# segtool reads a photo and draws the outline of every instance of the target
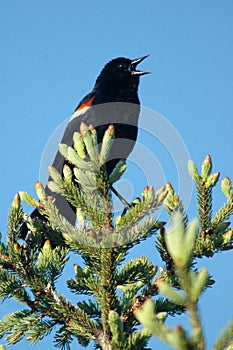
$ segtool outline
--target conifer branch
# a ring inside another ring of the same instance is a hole
[[[226,221],[233,212],[233,201],[232,186],[230,180],[227,178],[223,179],[221,185],[222,190],[228,200],[216,213],[212,219],[212,191],[218,182],[220,174],[219,172],[211,174],[212,166],[212,161],[210,156],[208,155],[202,163],[202,174],[200,175],[194,163],[190,160],[188,165],[189,173],[196,183],[198,210],[198,216],[200,227],[201,228],[198,234],[198,238],[195,245],[194,255],[198,257],[204,256],[213,256],[216,252],[233,248],[232,247],[233,241],[233,234],[232,229],[229,229],[229,222]]]
[[[223,349],[229,350],[232,348],[233,342],[233,320],[231,320],[226,326],[222,332],[214,345],[213,350],[225,350]]]
[[[208,275],[204,270],[196,274],[188,269],[196,236],[197,224],[194,222],[189,226],[186,232],[182,219],[182,214],[178,212],[172,215],[172,226],[166,236],[166,240],[167,248],[175,266],[175,272],[177,275],[180,288],[183,292],[182,294],[179,293],[165,282],[160,282],[159,287],[160,292],[170,299],[174,303],[185,307],[189,314],[193,330],[191,339],[180,325],[174,330],[166,326],[158,320],[159,314],[156,316],[153,302],[149,299],[146,301],[144,306],[140,309],[135,311],[136,316],[145,326],[148,329],[156,336],[160,338],[177,349],[194,349],[205,350],[205,343],[201,324],[197,306],[197,301],[206,284]]]

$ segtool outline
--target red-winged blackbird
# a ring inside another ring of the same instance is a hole
[[[98,142],[101,143],[104,133],[109,125],[113,124],[115,128],[115,137],[108,161],[106,167],[108,174],[110,174],[119,160],[126,159],[132,150],[136,140],[138,131],[138,120],[140,109],[140,102],[138,96],[139,76],[149,73],[136,69],[138,64],[148,56],[132,60],[128,58],[120,57],[112,60],[105,65],[95,83],[93,90],[85,97],[81,101],[71,117],[63,136],[61,143],[73,146],[73,133],[80,130],[80,124],[83,122],[88,125],[92,125],[97,131]],[[56,198],[56,204],[61,214],[65,216],[74,225],[76,216],[73,208],[68,203],[64,197],[53,193],[46,186],[46,193]],[[58,152],[54,160],[53,165],[61,174],[65,161],[62,155]],[[39,217],[36,209],[31,215]]]

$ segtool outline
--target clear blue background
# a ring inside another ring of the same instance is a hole
[[[233,2],[229,0],[220,1],[206,0],[187,1],[181,0],[114,1],[36,0],[2,1],[0,3],[0,48],[1,144],[0,219],[1,231],[5,233],[8,209],[15,193],[22,189],[34,194],[33,184],[39,177],[39,166],[44,147],[53,132],[59,124],[69,117],[80,99],[91,89],[100,70],[107,61],[117,56],[138,57],[149,53],[150,57],[143,63],[142,68],[151,71],[151,75],[143,77],[140,86],[140,97],[143,105],[159,112],[171,122],[182,137],[194,161],[200,164],[208,152],[213,157],[214,171],[221,170],[221,177],[228,176],[233,178],[232,156],[233,72]],[[209,349],[220,331],[232,315],[233,308],[232,297],[233,293],[232,274],[232,252],[226,252],[215,256],[212,260],[204,259],[200,260],[200,266],[207,266],[216,281],[212,289],[207,290],[201,301],[201,312]],[[175,173],[168,173],[171,158],[149,143],[147,145],[159,160],[165,173],[165,177],[175,185],[177,181]],[[130,256],[148,255],[155,264],[161,264],[150,240],[137,248]],[[140,192],[145,183],[136,179],[130,166],[125,177],[129,179]],[[17,305],[11,302],[1,305],[1,316],[15,309]],[[53,348],[51,337],[36,345],[33,349]],[[225,198],[217,191],[213,208],[218,208]],[[152,348],[168,349],[154,338],[150,343]],[[31,345],[25,342],[15,346],[16,349],[30,349]],[[190,217],[196,216],[194,200],[189,209]],[[172,324],[180,322],[187,325],[186,318],[172,320]],[[140,142],[145,145],[148,140],[140,134]],[[73,270],[69,269],[66,273],[73,277]],[[79,345],[74,343],[71,349],[79,349]],[[61,291],[65,293],[65,289],[60,284]]]

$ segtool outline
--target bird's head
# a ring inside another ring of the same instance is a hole
[[[111,88],[115,87],[120,88],[133,85],[137,88],[139,83],[139,76],[147,74],[150,72],[138,70],[137,69],[138,64],[148,57],[148,55],[145,56],[131,60],[132,59],[122,57],[116,58],[107,63],[101,72],[97,79],[96,84],[98,85],[105,86],[111,89]]]

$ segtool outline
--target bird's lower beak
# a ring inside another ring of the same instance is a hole
[[[140,71],[135,69],[140,62],[141,62],[149,56],[150,55],[146,55],[144,56],[143,56],[139,58],[132,60],[131,64],[134,69],[132,70],[132,74],[135,75],[141,75],[150,74],[150,72],[144,71]]]

